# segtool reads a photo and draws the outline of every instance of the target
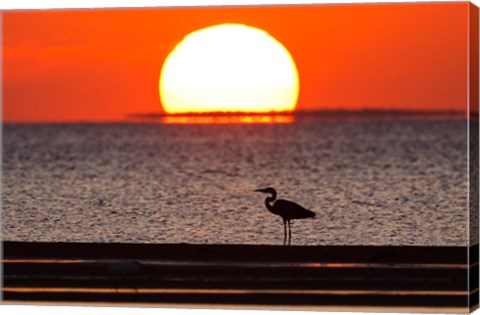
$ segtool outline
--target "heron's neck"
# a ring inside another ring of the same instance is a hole
[[[276,200],[276,196],[274,195],[271,196],[266,198],[265,201],[265,205],[267,209],[271,212],[274,212],[274,208],[272,204],[270,204]]]

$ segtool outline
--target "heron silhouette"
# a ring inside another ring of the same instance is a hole
[[[316,216],[315,212],[308,210],[301,206],[291,201],[280,199],[276,201],[277,193],[274,188],[268,187],[269,188],[253,190],[256,192],[260,192],[265,193],[272,195],[265,199],[265,205],[268,210],[272,213],[281,216],[283,220],[284,228],[284,246],[287,242],[287,224],[288,226],[288,245],[292,244],[291,243],[291,230],[290,221],[294,219],[313,218]]]

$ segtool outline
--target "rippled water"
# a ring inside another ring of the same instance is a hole
[[[467,121],[328,121],[315,120],[288,124],[167,125],[154,123],[108,124],[4,124],[2,219],[3,236],[4,240],[112,242],[257,244],[283,244],[282,220],[264,209],[263,195],[252,191],[257,188],[272,186],[276,188],[280,198],[290,199],[317,213],[317,219],[301,220],[292,222],[293,245],[380,245],[467,245]]]

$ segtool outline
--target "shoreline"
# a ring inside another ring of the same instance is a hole
[[[4,271],[3,302],[94,304],[130,303],[136,305],[175,305],[181,307],[191,305],[210,305],[214,307],[245,307],[260,305],[266,308],[351,309],[373,308],[397,310],[425,309],[460,310],[478,304],[478,244],[468,248],[455,247],[333,246],[304,247],[300,246],[209,245],[165,244],[99,244],[77,243],[28,243],[3,241],[4,256],[2,260]]]
[[[469,251],[471,261],[478,261],[478,243],[471,246],[372,246],[367,245],[351,246],[334,245],[330,246],[313,245],[309,246],[260,245],[188,244],[184,243],[174,244],[120,243],[55,242],[30,242],[2,241],[4,257],[26,257],[47,258],[51,257],[76,258],[80,257],[84,259],[93,258],[98,259],[111,257],[117,259],[155,259],[159,260],[163,258],[182,260],[196,260],[199,255],[208,255],[209,259],[233,261],[280,261],[303,262],[309,261],[338,262],[378,262],[387,264],[398,263],[439,263],[467,264],[467,251]]]

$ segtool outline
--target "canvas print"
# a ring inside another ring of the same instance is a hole
[[[2,222],[2,302],[17,304],[77,304],[169,307],[212,307],[368,311],[467,313],[478,307],[478,8],[469,2],[421,3],[172,7],[128,9],[16,10],[2,11]]]

